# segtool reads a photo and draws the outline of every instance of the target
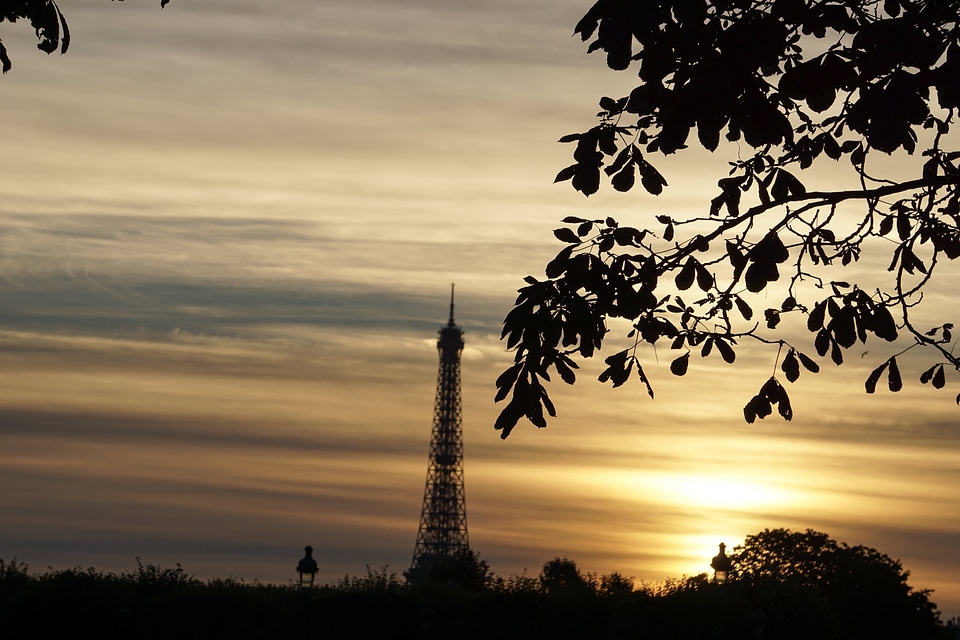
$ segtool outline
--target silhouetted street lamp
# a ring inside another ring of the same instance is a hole
[[[725,555],[726,544],[722,542],[719,545],[719,554],[713,558],[710,566],[715,570],[714,579],[717,584],[725,584],[729,579],[732,568],[732,562],[730,558]]]
[[[304,589],[313,587],[316,574],[318,571],[318,565],[316,561],[312,556],[313,548],[310,546],[305,546],[305,556],[299,561],[296,569],[299,577],[300,588]]]

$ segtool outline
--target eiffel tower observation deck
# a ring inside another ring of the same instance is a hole
[[[453,286],[451,286],[450,314],[448,323],[440,329],[438,338],[439,364],[437,388],[427,474],[418,533],[411,567],[405,574],[409,583],[424,581],[429,575],[431,568],[469,551],[464,486],[461,404],[460,356],[464,345],[463,332],[454,322]]]

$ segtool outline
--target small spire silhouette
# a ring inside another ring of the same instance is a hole
[[[448,324],[451,327],[455,326],[454,319],[454,285],[452,282],[451,287],[450,314]]]

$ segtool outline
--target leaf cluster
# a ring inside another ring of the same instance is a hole
[[[891,391],[901,388],[896,358],[911,349],[934,355],[919,381],[941,388],[947,385],[947,369],[960,370],[947,322],[933,328],[915,326],[913,318],[940,263],[960,258],[960,150],[947,148],[955,111],[960,105],[960,1],[862,0],[598,0],[574,29],[614,70],[635,69],[640,83],[624,98],[601,97],[596,126],[560,139],[574,145],[573,162],[556,176],[588,197],[600,188],[605,173],[616,191],[630,191],[639,183],[647,194],[660,195],[668,185],[656,158],[686,150],[693,137],[709,153],[718,150],[722,142],[737,149],[704,208],[683,219],[657,212],[647,215],[645,224],[626,226],[615,220],[568,216],[553,234],[564,246],[545,267],[546,279],[527,278],[501,332],[515,362],[497,381],[497,401],[509,400],[495,426],[505,438],[523,416],[541,428],[557,412],[544,386],[553,373],[573,385],[578,360],[593,357],[608,337],[610,319],[628,320],[626,342],[607,358],[600,380],[618,387],[635,376],[653,398],[653,386],[643,363],[661,344],[679,352],[669,364],[673,375],[686,375],[693,352],[705,358],[717,353],[730,365],[745,340],[772,346],[787,382],[796,382],[801,366],[813,374],[821,369],[804,351],[843,365],[845,351],[872,340],[890,344],[907,335],[913,344],[887,356],[873,383],[886,371]],[[770,415],[774,406],[787,421],[794,413],[781,378],[774,374],[743,408],[747,422]],[[866,252],[887,264],[885,285],[860,283],[854,275],[835,272],[856,266]],[[848,172],[845,188],[813,189],[805,171],[824,162]],[[890,164],[875,161],[878,156],[918,157],[915,174],[904,174],[903,163],[886,176]],[[796,316],[811,335],[806,347],[780,323],[786,316]]]
[[[575,27],[575,34],[590,42],[588,51],[605,51],[608,67],[620,71],[636,64],[640,83],[627,97],[600,99],[599,124],[585,132],[563,136],[561,142],[577,142],[574,163],[557,174],[557,181],[571,180],[575,188],[588,196],[597,191],[606,157],[613,160],[605,169],[617,190],[630,190],[638,173],[647,192],[658,194],[667,183],[648,158],[650,153],[671,154],[685,149],[694,130],[699,144],[713,152],[723,140],[742,142],[753,149],[781,148],[785,156],[760,169],[765,175],[765,186],[775,197],[802,187],[795,178],[777,171],[786,161],[806,168],[822,154],[835,160],[847,155],[858,165],[869,148],[888,153],[900,149],[915,151],[919,128],[929,116],[931,100],[945,110],[960,106],[956,77],[960,67],[960,47],[954,32],[959,3],[949,0],[933,3],[904,0],[807,3],[803,0],[709,0],[671,1],[598,0]],[[815,55],[805,56],[804,47],[811,41],[822,41]]]
[[[70,42],[70,32],[66,21],[56,2],[52,0],[5,0],[0,5],[0,23],[5,21],[13,23],[19,20],[27,20],[34,29],[38,40],[37,48],[48,54],[58,50],[63,54],[68,50]],[[0,67],[3,73],[7,72],[13,67],[5,46],[0,41]],[[160,0],[161,8],[168,4],[170,0]]]

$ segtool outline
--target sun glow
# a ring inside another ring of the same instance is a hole
[[[682,505],[686,508],[747,513],[761,512],[774,505],[791,504],[800,501],[793,491],[768,483],[746,477],[739,477],[728,474],[694,474],[664,471],[621,471],[609,475],[608,483],[616,487],[617,492],[633,495],[645,502],[653,501],[668,505]]]
[[[745,473],[738,475],[731,472],[714,472],[686,473],[682,471],[666,471],[623,470],[605,473],[605,483],[625,500],[650,509],[653,504],[660,506],[664,513],[689,514],[685,532],[667,535],[645,532],[639,535],[644,538],[652,535],[657,538],[657,545],[670,559],[671,571],[664,575],[694,575],[710,571],[710,559],[717,553],[719,543],[724,542],[731,548],[742,542],[746,535],[766,526],[774,513],[799,506],[807,501],[801,491]]]
[[[710,475],[691,475],[679,473],[658,474],[647,482],[647,485],[664,497],[664,502],[675,503],[682,503],[690,507],[727,511],[755,512],[777,504],[782,504],[793,501],[787,490],[775,486],[737,477]]]

